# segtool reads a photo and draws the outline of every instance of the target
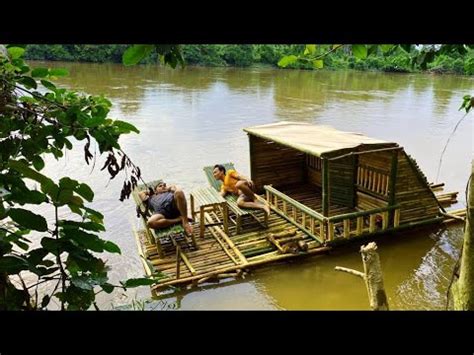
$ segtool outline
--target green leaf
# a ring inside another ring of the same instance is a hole
[[[27,76],[23,76],[18,82],[20,83],[27,88],[37,89],[37,84],[35,80],[32,78]]]
[[[153,45],[134,45],[130,47],[123,53],[122,60],[123,64],[127,66],[134,65],[140,62],[140,61],[151,53],[154,47]]]
[[[81,246],[96,252],[103,252],[105,245],[105,241],[99,238],[97,235],[88,233],[81,230],[65,229],[63,232],[66,238],[73,240]]]
[[[69,71],[67,69],[61,68],[51,68],[53,69],[49,69],[49,75],[52,76],[65,76],[69,75]]]
[[[411,44],[400,44],[400,46],[405,52],[410,53],[412,46]]]
[[[283,67],[285,67],[296,62],[298,59],[298,57],[294,55],[288,55],[290,56],[285,56],[279,60],[281,61],[278,62],[278,66]]]
[[[44,68],[40,67],[32,70],[31,75],[33,77],[35,77],[42,78],[47,76],[49,72],[48,68]]]
[[[41,304],[41,308],[46,308],[50,301],[50,297],[49,295],[45,295],[42,300]]]
[[[383,53],[386,53],[390,51],[394,46],[395,45],[385,44],[383,45],[380,46],[380,47]]]
[[[27,258],[29,263],[34,265],[39,264],[42,260],[48,253],[48,251],[43,248],[39,248],[30,251]]]
[[[13,208],[8,211],[10,218],[21,226],[25,228],[40,231],[47,231],[48,228],[47,223],[45,218],[41,216],[24,209],[17,208]]]
[[[118,128],[120,133],[127,133],[131,131],[133,131],[137,133],[140,133],[140,131],[133,125],[127,122],[119,120],[115,120],[112,124]]]
[[[307,45],[305,46],[304,55],[310,54],[313,55],[316,51],[316,45]]]
[[[317,69],[322,69],[324,65],[323,60],[314,60],[313,63],[313,67]]]
[[[26,177],[34,180],[42,184],[51,184],[55,185],[53,181],[49,178],[32,169],[29,167],[24,163],[20,161],[10,160],[8,164],[10,167],[21,173]]]
[[[32,158],[33,167],[34,165],[35,169],[39,171],[42,170],[45,165],[45,164],[42,158],[38,155],[37,155]]]
[[[25,51],[25,49],[20,47],[9,47],[8,50],[9,56],[10,54],[11,59],[16,59],[22,57]]]
[[[29,103],[36,103],[37,100],[32,97],[28,96],[21,96],[19,99],[20,102]]]
[[[354,56],[359,59],[365,59],[367,56],[367,48],[365,45],[355,44],[353,45],[352,46],[352,51]]]
[[[12,192],[13,193],[4,200],[11,201],[21,204],[21,205],[26,204],[40,204],[47,201],[48,200],[46,195],[39,191],[25,189],[27,190],[19,190]]]
[[[114,288],[115,287],[109,284],[102,284],[101,287],[104,291],[105,292],[109,294],[113,292]]]
[[[73,190],[77,187],[78,183],[78,181],[77,180],[71,179],[68,177],[64,177],[60,179],[59,184],[60,189],[68,189]]]
[[[109,251],[107,252],[121,254],[121,251],[119,247],[114,243],[110,241],[106,241],[104,244],[104,250]]]
[[[52,82],[42,79],[41,82],[43,86],[52,91],[56,90],[56,87]]]
[[[131,278],[133,279],[129,279],[124,282],[121,282],[122,285],[126,288],[132,288],[140,286],[152,285],[157,282],[156,281],[152,279],[146,278]]]
[[[92,190],[87,184],[83,183],[80,183],[75,189],[76,192],[85,199],[91,203],[94,197],[94,194]]]
[[[11,255],[13,256],[2,256],[0,259],[0,273],[4,272],[8,274],[16,274],[23,270],[27,270],[29,267],[27,260],[21,257],[15,256]]]

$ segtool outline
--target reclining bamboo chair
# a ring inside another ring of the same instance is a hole
[[[157,230],[147,227],[147,219],[152,215],[147,209],[143,201],[140,199],[139,192],[148,189],[144,184],[139,185],[133,190],[132,195],[137,207],[141,211],[140,215],[145,231],[147,239],[151,244],[155,244],[157,248],[160,258],[164,256],[163,248],[160,240],[164,237],[170,237],[173,244],[176,246],[175,238],[180,235],[184,236],[185,240],[188,238],[185,233],[183,226],[181,224],[177,224],[169,227]],[[159,180],[155,180],[147,183],[148,186],[152,187],[156,186]],[[197,244],[194,235],[192,237],[192,243],[195,249],[197,249]]]
[[[241,208],[237,205],[237,199],[238,197],[232,194],[228,194],[224,197],[226,200],[230,211],[234,213],[236,217],[236,221],[232,221],[236,226],[236,234],[240,233],[242,226],[242,217],[247,216],[251,216],[260,224],[265,228],[269,227],[268,226],[268,216],[264,211],[258,210],[253,209]],[[213,173],[214,166],[207,166],[203,168],[207,179],[209,183],[216,191],[220,192],[222,182],[214,178]],[[235,170],[234,164],[230,162],[222,164],[226,169],[226,171],[233,169]],[[262,223],[256,214],[263,214],[263,221]]]

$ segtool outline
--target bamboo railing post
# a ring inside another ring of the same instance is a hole
[[[322,165],[322,214],[327,217],[328,217],[329,213],[329,163],[328,159],[324,158],[322,160],[323,167]]]
[[[362,234],[363,232],[363,218],[365,217],[361,216],[359,217],[357,217],[357,228],[356,235],[358,236]]]
[[[343,221],[344,229],[344,238],[349,238],[350,234],[350,219],[346,219]]]
[[[398,165],[398,150],[394,150],[392,153],[391,163],[391,167],[389,181],[389,187],[388,206],[393,206],[395,203],[395,199],[396,195],[395,195]],[[394,212],[392,209],[389,214],[389,225],[393,225],[394,217]]]

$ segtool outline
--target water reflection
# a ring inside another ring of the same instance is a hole
[[[439,156],[452,129],[462,115],[458,110],[463,95],[474,88],[473,77],[349,72],[324,72],[264,69],[204,68],[166,69],[155,66],[124,67],[118,64],[53,63],[49,64],[68,68],[72,76],[61,79],[60,85],[73,87],[91,94],[103,94],[113,101],[112,117],[128,120],[140,129],[141,135],[129,135],[121,140],[121,146],[141,168],[144,178],[150,180],[160,177],[183,187],[186,193],[207,183],[201,167],[219,162],[233,161],[242,173],[249,174],[249,155],[247,138],[241,128],[281,120],[291,120],[329,124],[339,129],[358,132],[401,144],[416,160],[431,182],[435,180]],[[325,256],[279,264],[255,271],[248,279],[228,284],[211,285],[196,292],[184,292],[179,296],[169,296],[168,302],[177,304],[179,309],[368,309],[366,290],[360,280],[353,276],[333,271],[337,265],[358,269],[362,268],[357,246],[352,246]],[[459,245],[461,230],[454,228],[443,231],[428,231],[408,235],[392,240],[379,240],[379,247],[390,304],[399,309],[441,309],[443,304],[443,294]],[[118,202],[122,182],[117,178],[109,182],[107,176],[83,164],[82,143],[77,148],[60,161],[49,160],[44,172],[56,178],[67,175],[91,185],[95,192],[95,202],[91,205],[104,213],[107,231],[104,237],[116,242],[122,248],[122,255],[107,255],[112,270],[110,274],[113,282],[131,277],[141,277],[143,272],[131,230],[140,227],[132,201]],[[472,120],[466,119],[452,140],[443,160],[440,181],[446,182],[446,191],[460,191],[460,208],[464,201],[464,188],[469,175],[472,152]],[[150,297],[149,289],[145,287],[127,293],[99,294],[99,304],[107,308],[131,302],[133,298]],[[100,167],[105,157],[100,157],[95,165]],[[160,307],[151,302],[150,307]]]

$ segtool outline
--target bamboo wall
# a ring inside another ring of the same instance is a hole
[[[438,216],[439,208],[436,198],[431,191],[425,180],[424,174],[420,177],[414,167],[408,161],[405,151],[400,151],[398,158],[398,166],[395,199],[396,203],[400,204],[400,224],[411,222],[418,220],[433,218]]]
[[[355,201],[355,189],[354,185],[355,163],[355,156],[349,156],[344,158],[329,161],[329,200],[331,205],[335,204],[348,207],[354,207]]]
[[[280,186],[289,184],[302,183],[306,180],[305,165],[305,154],[294,149],[251,135],[249,135],[250,147],[251,177],[258,193],[263,193],[263,185],[273,184],[275,186]]]

